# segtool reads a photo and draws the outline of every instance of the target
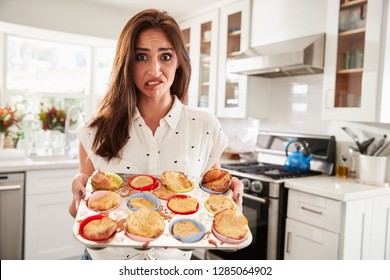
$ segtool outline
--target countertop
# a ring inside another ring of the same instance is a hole
[[[296,190],[320,196],[341,201],[349,201],[390,194],[390,187],[382,186],[376,186],[359,183],[357,179],[345,179],[334,176],[313,176],[311,177],[298,178],[285,181],[285,187],[287,188]]]
[[[0,173],[11,172],[16,172],[34,170],[62,169],[67,168],[78,168],[79,164],[78,159],[65,159],[43,160],[33,160],[29,158],[24,159],[16,160],[0,160]]]
[[[346,201],[362,199],[377,196],[386,195],[390,194],[390,187],[369,185],[359,183],[356,179],[344,179],[333,176],[312,176],[310,177],[306,177],[291,179],[285,181],[285,187],[288,188],[324,197],[341,201]],[[26,159],[14,160],[0,160],[0,173],[36,170],[64,169],[69,168],[78,168],[79,164],[78,159],[68,159],[34,160],[27,158]]]

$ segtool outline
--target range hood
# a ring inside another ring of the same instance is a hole
[[[252,76],[258,76],[270,78],[303,75],[321,73],[323,72],[325,43],[325,33],[298,38],[290,40],[252,48],[237,56],[227,61],[227,73],[242,74]]]

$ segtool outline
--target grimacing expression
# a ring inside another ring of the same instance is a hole
[[[165,34],[165,33],[159,30],[151,29],[140,33],[135,45],[135,62],[132,67],[135,84],[139,91],[148,97],[160,97],[166,94],[170,94],[170,88],[174,81],[176,69],[178,68],[178,59],[173,46]]]

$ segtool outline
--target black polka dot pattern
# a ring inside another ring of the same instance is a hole
[[[150,133],[149,129],[140,116],[133,119],[132,128],[128,133],[128,142],[125,147],[123,159],[127,163],[121,162],[123,173],[131,174],[145,170],[166,166],[168,168],[188,168],[196,170],[204,165],[210,160],[210,156],[216,157],[220,155],[209,155],[206,150],[213,151],[214,147],[222,146],[226,141],[220,124],[212,118],[200,113],[187,109],[178,109],[173,107],[162,121],[154,134]],[[94,135],[93,130],[86,130],[87,135]],[[149,138],[152,134],[153,138]],[[155,161],[152,164],[151,160]]]

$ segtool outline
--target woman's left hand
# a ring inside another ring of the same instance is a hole
[[[230,182],[230,189],[233,190],[233,198],[237,204],[241,207],[242,205],[243,190],[244,188],[243,184],[238,178],[234,177],[233,176]]]

